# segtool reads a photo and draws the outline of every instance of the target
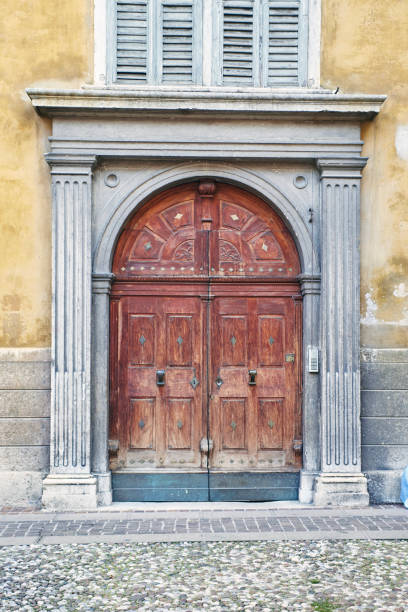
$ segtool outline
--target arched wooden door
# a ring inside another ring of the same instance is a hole
[[[179,186],[156,196],[129,220],[118,241],[113,266],[115,277],[111,301],[111,404],[110,443],[115,501],[160,500],[257,500],[296,499],[301,456],[301,298],[296,278],[300,271],[296,247],[282,220],[259,198],[233,186],[208,181]]]

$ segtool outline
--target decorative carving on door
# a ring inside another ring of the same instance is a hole
[[[212,277],[242,277],[295,278],[300,271],[296,248],[288,231],[280,217],[262,200],[230,185],[223,185],[208,181],[174,188],[154,198],[148,209],[143,208],[130,219],[120,237],[114,261],[113,270],[117,278],[206,277],[209,271]]]

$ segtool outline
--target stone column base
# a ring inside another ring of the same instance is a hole
[[[42,502],[43,506],[46,510],[67,511],[74,511],[93,510],[97,508],[97,480],[91,474],[49,474],[43,482],[43,489]]]
[[[300,473],[299,499],[299,502],[305,504],[312,504],[313,502],[314,488],[315,480],[319,473],[317,472],[310,472],[302,470]]]
[[[111,475],[110,471],[105,473],[93,473],[97,480],[97,499],[98,505],[104,506],[108,506],[112,504],[112,498]]]
[[[369,506],[369,497],[367,489],[367,478],[361,473],[322,473],[316,478],[314,496],[314,504],[317,506]]]

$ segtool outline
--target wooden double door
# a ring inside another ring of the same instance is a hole
[[[148,212],[132,220],[118,245],[116,263],[117,280],[114,285],[111,304],[111,408],[110,441],[115,499],[119,501],[154,500],[296,499],[298,474],[301,463],[301,303],[296,280],[289,277],[260,275],[259,267],[278,267],[287,273],[288,266],[296,273],[294,256],[288,265],[280,239],[281,223],[267,210],[267,222],[257,216],[252,233],[267,245],[276,242],[275,259],[257,259],[257,243],[252,241],[253,260],[243,261],[246,246],[223,229],[220,212],[228,204],[230,216],[242,215],[243,227],[250,227],[247,199],[251,200],[251,211],[267,206],[252,196],[229,186],[218,185],[204,203],[197,184],[170,191],[159,199],[159,211]],[[178,217],[188,201],[189,221],[195,231],[183,233],[165,258],[163,253],[168,247],[169,237],[157,248],[160,225],[156,218]],[[245,265],[257,273],[238,276],[232,264],[230,276],[225,275],[226,262],[215,261],[214,254],[225,257],[227,237]],[[172,259],[184,268],[174,255],[181,242],[194,241],[186,255],[190,275],[175,275],[170,280],[159,268],[171,268]],[[138,269],[137,279],[130,276],[130,268]],[[147,268],[150,272],[141,276],[140,268]],[[251,232],[243,238],[251,244]],[[153,277],[151,267],[158,271]]]

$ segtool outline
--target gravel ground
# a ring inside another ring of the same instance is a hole
[[[297,610],[328,612],[335,610],[400,611],[408,611],[408,541],[323,541],[177,543],[143,544],[91,544],[3,547],[0,551],[0,610],[106,611],[131,610],[161,611],[242,610],[264,611]]]

